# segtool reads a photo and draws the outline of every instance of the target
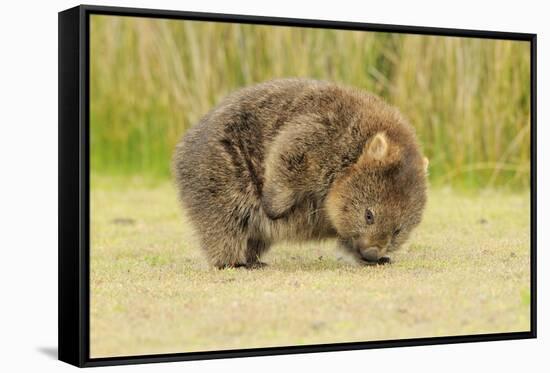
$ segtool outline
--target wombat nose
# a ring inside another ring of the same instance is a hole
[[[360,251],[361,256],[365,259],[365,260],[374,262],[379,260],[380,254],[380,250],[376,247],[369,247],[367,248],[361,248]]]

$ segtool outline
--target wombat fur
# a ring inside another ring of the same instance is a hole
[[[333,238],[360,263],[367,264],[387,261],[386,254],[399,248],[420,221],[426,201],[426,180],[427,160],[422,155],[413,129],[397,110],[372,94],[356,89],[327,82],[301,79],[282,79],[267,82],[239,90],[227,97],[187,132],[175,149],[173,171],[182,205],[198,234],[200,244],[210,263],[218,268],[244,266],[252,268],[263,265],[260,259],[273,243],[283,240],[316,240]]]

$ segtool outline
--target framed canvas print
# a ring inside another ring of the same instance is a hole
[[[59,13],[59,359],[81,367],[90,366],[531,338],[536,337],[536,167],[536,34],[451,29],[92,6],[80,6]]]

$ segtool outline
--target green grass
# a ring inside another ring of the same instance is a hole
[[[519,331],[529,330],[529,193],[491,191],[459,193],[450,189],[432,188],[424,220],[407,248],[395,254],[391,265],[378,267],[357,267],[339,259],[340,253],[333,249],[333,242],[299,244],[281,244],[273,248],[265,259],[271,265],[266,269],[250,271],[241,269],[214,270],[207,267],[199,249],[193,242],[189,225],[182,220],[174,189],[168,182],[106,177],[92,176],[91,217],[91,356],[95,357],[344,342]]]
[[[380,95],[400,109],[416,128],[426,154],[430,159],[432,182],[438,185],[450,184],[466,188],[504,186],[517,189],[529,187],[530,90],[529,46],[528,42],[328,30],[102,16],[94,15],[91,19],[91,164],[93,171],[110,174],[146,174],[165,179],[169,174],[169,162],[173,148],[178,139],[224,96],[237,88],[279,77],[303,77],[332,80],[366,89]]]

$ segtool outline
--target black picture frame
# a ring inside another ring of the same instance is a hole
[[[58,55],[59,59],[58,73],[59,91],[58,103],[59,121],[59,236],[58,256],[59,268],[58,322],[59,360],[81,367],[241,357],[395,347],[536,338],[537,323],[536,256],[536,82],[536,34],[394,25],[349,22],[190,12],[166,10],[81,5],[59,13]],[[183,353],[97,358],[90,358],[89,333],[89,294],[90,254],[89,239],[90,208],[89,191],[89,19],[92,14],[145,17],[171,19],[211,21],[269,25],[292,26],[431,35],[499,39],[529,41],[531,54],[531,229],[530,267],[531,293],[531,327],[529,331],[505,333],[423,338],[315,345]]]

